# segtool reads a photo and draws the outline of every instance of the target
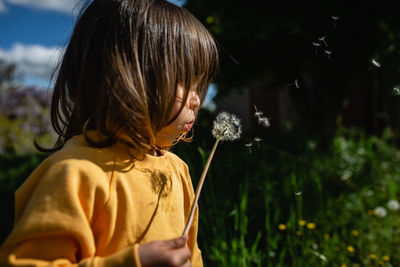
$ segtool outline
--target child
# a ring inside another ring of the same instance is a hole
[[[0,256],[3,265],[12,266],[202,266],[201,254],[197,246],[197,220],[193,225],[187,237],[182,235],[194,195],[187,165],[176,156],[166,150],[182,139],[187,140],[186,134],[191,130],[199,107],[205,96],[209,84],[217,69],[218,58],[216,45],[208,31],[187,11],[164,0],[92,0],[78,20],[60,66],[54,89],[51,110],[52,125],[59,136],[51,156],[42,162],[16,193],[16,211],[13,231],[1,247]]]

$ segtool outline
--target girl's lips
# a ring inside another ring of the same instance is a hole
[[[192,121],[190,122],[185,124],[185,129],[186,131],[190,131],[193,125],[194,121]]]

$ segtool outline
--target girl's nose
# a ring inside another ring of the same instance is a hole
[[[195,91],[191,91],[190,93],[189,104],[189,108],[195,110],[193,109],[197,109],[200,105],[200,101],[201,102],[197,92]]]

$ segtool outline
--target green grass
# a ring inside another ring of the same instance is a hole
[[[0,210],[3,217],[2,226],[0,230],[0,244],[5,239],[11,230],[14,216],[14,192],[25,180],[37,165],[44,159],[45,155],[41,154],[29,154],[25,155],[0,155]]]
[[[205,266],[400,266],[400,257],[397,253],[400,249],[400,223],[399,210],[391,210],[388,206],[388,200],[400,200],[400,152],[393,143],[393,134],[389,129],[381,136],[367,136],[360,131],[341,129],[331,141],[329,149],[321,146],[318,140],[293,140],[292,144],[264,138],[259,147],[253,145],[251,154],[244,144],[244,140],[233,143],[224,143],[219,146],[210,168],[200,200],[200,214],[199,245],[202,250]],[[8,201],[13,191],[28,175],[31,171],[44,157],[40,155],[13,156],[0,156],[0,179],[3,202],[2,211],[7,210],[5,214],[11,214]],[[174,149],[189,165],[194,182],[196,186],[213,140],[204,138],[189,145],[181,144]],[[386,211],[386,216],[377,216],[376,207],[383,207]],[[2,237],[6,235],[8,229],[2,229]],[[13,216],[6,218],[11,226]]]
[[[400,258],[396,252],[400,250],[400,218],[397,211],[391,210],[387,207],[388,200],[400,200],[399,184],[400,180],[399,151],[392,143],[392,133],[388,129],[382,137],[366,136],[362,133],[354,130],[341,130],[333,139],[329,150],[319,150],[317,141],[306,140],[293,152],[288,152],[265,142],[261,143],[259,149],[253,148],[251,153],[245,148],[244,143],[223,143],[217,152],[209,171],[200,201],[200,218],[199,243],[207,266],[400,266]],[[194,181],[201,173],[201,164],[207,156],[207,152],[199,150],[197,159],[194,149],[184,144],[176,150],[191,166]],[[374,211],[379,205],[387,210],[386,216],[380,218]]]

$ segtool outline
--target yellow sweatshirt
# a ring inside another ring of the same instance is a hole
[[[137,249],[139,244],[178,237],[182,234],[190,211],[190,206],[194,198],[194,193],[187,165],[175,155],[169,152],[157,157],[146,155],[143,160],[132,162],[128,146],[118,143],[108,148],[93,148],[88,145],[83,136],[76,136],[67,142],[63,149],[53,154],[41,163],[16,193],[15,208],[15,219],[13,231],[0,249],[0,260],[2,265],[11,266],[140,266]],[[197,213],[189,234],[188,245],[192,253],[191,261],[193,266],[202,266],[201,253],[197,246]]]

